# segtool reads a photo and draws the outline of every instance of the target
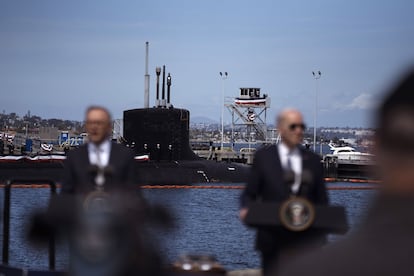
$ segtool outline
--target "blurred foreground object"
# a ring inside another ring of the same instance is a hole
[[[172,225],[170,214],[162,208],[157,206],[151,206],[142,201],[140,196],[131,193],[117,192],[107,193],[100,191],[94,191],[84,196],[60,195],[52,198],[47,213],[39,214],[35,217],[32,230],[31,240],[37,240],[52,235],[69,240],[70,256],[69,275],[73,276],[82,275],[116,276],[143,275],[164,275],[164,266],[157,248],[153,243],[151,232],[147,228],[155,224],[164,227]]]

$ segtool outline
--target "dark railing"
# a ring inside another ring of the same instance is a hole
[[[3,264],[8,265],[9,259],[9,250],[10,228],[10,212],[11,194],[11,190],[12,186],[16,184],[23,185],[42,184],[46,184],[50,186],[51,196],[56,195],[56,185],[54,181],[49,179],[13,179],[7,181],[4,190],[4,198],[3,221],[3,237],[2,260]],[[55,240],[52,235],[49,240],[49,269],[54,271],[55,267]]]

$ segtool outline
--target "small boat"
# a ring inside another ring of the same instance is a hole
[[[353,163],[357,164],[372,163],[374,155],[369,153],[365,153],[357,151],[355,148],[348,146],[342,146],[338,147],[331,143],[329,143],[329,146],[332,152],[331,154],[327,154],[326,157],[332,157],[337,159],[338,163]]]

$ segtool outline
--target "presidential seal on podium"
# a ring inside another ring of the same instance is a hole
[[[279,217],[282,225],[286,228],[291,231],[298,232],[307,230],[313,223],[315,218],[315,209],[312,203],[308,200],[302,197],[293,196],[281,204],[279,211]]]

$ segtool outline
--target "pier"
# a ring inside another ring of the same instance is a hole
[[[379,181],[356,179],[339,179],[325,178],[325,180],[328,184],[327,189],[330,190],[367,190],[378,189]],[[228,190],[229,189],[240,190],[244,189],[244,184],[235,185],[231,184],[225,185],[220,184],[216,185],[210,185],[198,184],[196,185],[148,185],[136,186],[142,189],[167,189],[165,190],[172,189],[224,189]],[[16,188],[29,188],[33,189],[42,188],[49,188],[50,184],[44,183],[38,183],[34,184],[14,184],[13,187]],[[334,183],[336,182],[347,182],[351,184],[347,185],[335,186],[330,186],[329,183]],[[4,188],[6,184],[0,182],[0,188]],[[56,184],[56,188],[61,188],[61,184]],[[352,185],[354,184],[365,184],[363,185]]]

